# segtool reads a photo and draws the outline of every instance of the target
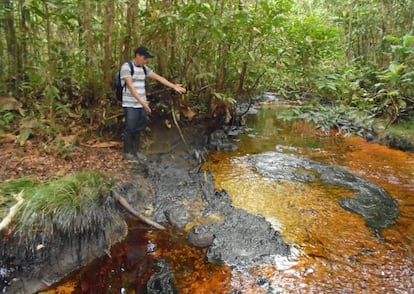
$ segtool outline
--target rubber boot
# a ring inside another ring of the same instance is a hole
[[[124,154],[124,159],[128,161],[136,161],[136,157],[134,153],[133,136],[124,134],[124,151],[123,149]]]
[[[140,134],[138,134],[132,137],[132,149],[133,154],[136,158],[137,159],[142,162],[147,160],[146,156],[140,152],[139,153],[140,147]]]

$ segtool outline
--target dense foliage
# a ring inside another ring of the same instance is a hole
[[[116,71],[122,62],[130,58],[134,47],[145,43],[157,56],[150,64],[157,72],[173,81],[182,83],[189,89],[188,94],[179,98],[197,112],[208,112],[214,101],[234,102],[253,96],[265,89],[275,89],[287,97],[295,99],[312,96],[319,96],[337,103],[349,105],[376,116],[384,116],[391,123],[412,113],[414,101],[414,48],[413,37],[414,1],[359,1],[355,0],[335,1],[242,0],[220,1],[181,0],[81,1],[66,0],[28,1],[5,0],[0,3],[0,70],[0,97],[15,97],[26,111],[24,116],[14,108],[0,108],[0,134],[11,131],[7,127],[19,118],[18,126],[11,130],[23,141],[40,129],[39,135],[48,136],[66,132],[64,127],[70,118],[89,122],[96,130],[112,126],[118,117],[119,106],[115,103],[110,85]],[[160,101],[169,104],[172,93],[158,91]]]

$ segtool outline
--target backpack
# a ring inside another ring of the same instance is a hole
[[[122,101],[122,93],[125,89],[126,87],[126,83],[123,83],[120,77],[120,69],[117,73],[113,83],[113,88],[115,92],[116,97],[118,101]],[[131,76],[135,75],[134,74],[134,67],[131,60],[126,62],[129,64],[131,72]],[[146,78],[147,74],[145,66],[143,66],[145,76]]]

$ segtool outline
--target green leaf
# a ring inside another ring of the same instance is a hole
[[[21,143],[22,143],[28,140],[28,139],[32,133],[32,129],[31,129],[25,128],[27,129],[23,129],[23,131],[17,136],[17,140]]]

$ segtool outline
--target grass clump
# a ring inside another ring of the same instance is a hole
[[[110,191],[114,184],[112,180],[101,174],[89,171],[84,171],[56,179],[50,180],[32,187],[24,192],[24,200],[22,204],[14,217],[14,233],[18,234],[23,241],[30,242],[34,239],[39,239],[45,240],[57,235],[61,237],[71,238],[76,235],[91,234],[101,232],[113,219],[117,217],[112,198],[110,196]]]
[[[34,178],[30,177],[24,177],[16,180],[6,181],[0,183],[0,220],[7,216],[9,210],[16,202],[15,195],[19,194],[22,190],[27,191],[31,189],[40,183],[40,181]]]

